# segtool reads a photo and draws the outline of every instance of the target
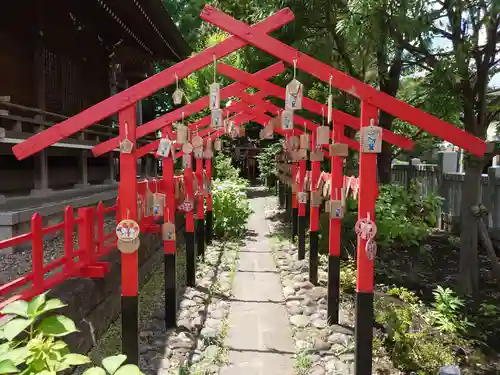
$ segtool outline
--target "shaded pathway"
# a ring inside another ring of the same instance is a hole
[[[249,221],[249,230],[254,236],[246,239],[245,246],[240,249],[240,258],[233,286],[233,296],[231,300],[228,324],[229,330],[224,344],[228,351],[227,363],[220,371],[221,375],[285,374],[289,375],[294,373],[293,364],[294,343],[287,313],[279,275],[273,258],[268,237],[269,227],[265,217],[265,204],[276,197],[265,197],[262,193],[263,188],[252,188],[249,195],[253,196],[251,201],[254,212]]]

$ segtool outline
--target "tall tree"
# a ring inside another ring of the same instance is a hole
[[[397,33],[392,36],[414,57],[415,61],[432,76],[436,85],[441,91],[450,93],[459,99],[463,123],[465,130],[485,140],[488,126],[494,120],[499,118],[500,111],[498,107],[500,98],[488,96],[488,85],[492,76],[500,70],[499,62],[500,42],[500,5],[499,1],[475,0],[436,0],[427,2],[419,19],[430,28],[426,39],[422,36],[414,38],[407,38]],[[465,180],[462,194],[461,217],[460,282],[461,290],[465,293],[476,293],[479,286],[478,257],[478,236],[477,219],[471,209],[480,203],[480,180],[483,168],[491,160],[492,154],[479,158],[467,154],[465,162]],[[438,46],[429,43],[430,38],[439,38],[441,42]]]

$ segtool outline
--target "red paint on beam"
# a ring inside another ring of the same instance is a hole
[[[200,111],[208,107],[210,97],[206,96],[164,115],[141,126],[137,130],[137,137],[140,138],[159,130],[168,125],[192,114]],[[285,68],[283,62],[278,62],[252,75],[252,76],[267,79],[275,76],[283,72]],[[99,156],[116,148],[118,144],[117,138],[113,138],[93,147],[92,150],[94,156]],[[247,88],[247,85],[239,82],[234,83],[221,89],[220,94],[222,100],[232,96],[236,93]],[[210,115],[203,119],[207,126],[210,122]]]
[[[248,73],[223,63],[217,64],[218,72],[230,78],[244,83],[259,89],[267,94],[285,100],[285,89],[258,77],[254,77]],[[383,140],[403,149],[412,150],[414,146],[414,142],[383,128]],[[335,108],[332,114],[334,121],[339,121],[356,130],[360,130],[359,119]],[[327,117],[328,111],[327,106],[304,96],[302,104],[303,108],[322,116]],[[343,141],[348,138],[344,136]],[[355,148],[353,143],[351,148]]]
[[[344,73],[325,64],[261,32],[252,29],[243,22],[237,20],[210,5],[206,5],[200,15],[202,19],[241,39],[281,60],[291,64],[295,63],[297,68],[306,72],[327,83],[331,81],[333,86],[358,98],[382,110],[416,126],[430,134],[434,135],[478,156],[484,155],[486,148],[486,142],[454,126],[412,106],[349,76]]]

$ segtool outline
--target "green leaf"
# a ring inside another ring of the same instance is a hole
[[[10,347],[10,343],[2,343],[4,344],[0,344],[0,359],[2,354],[7,352],[8,351]]]
[[[7,341],[11,341],[28,327],[32,324],[32,319],[16,318],[11,320],[2,326],[3,334]]]
[[[69,318],[62,315],[55,315],[44,318],[39,324],[38,328],[43,334],[51,336],[61,337],[78,331],[76,327],[74,322]]]
[[[9,360],[3,360],[5,361],[0,361],[0,374],[5,374],[18,373],[19,371],[13,363]]]
[[[1,314],[6,315],[15,315],[23,317],[28,318],[28,304],[27,302],[22,300],[18,300],[11,303],[3,308],[0,312]]]
[[[33,298],[28,304],[28,314],[31,316],[36,316],[41,306],[45,303],[46,299],[46,292],[39,295]]]
[[[52,347],[53,350],[55,350],[59,351],[65,348],[67,348],[67,344],[63,341],[56,341]]]
[[[62,363],[71,366],[84,365],[82,364],[90,363],[91,361],[89,357],[79,354],[75,354],[71,353],[66,355],[62,358]]]
[[[113,374],[118,375],[144,375],[136,365],[126,365],[121,367]]]
[[[40,314],[43,313],[53,310],[59,309],[68,306],[61,301],[62,300],[56,299],[50,299],[44,304],[39,312]]]
[[[48,370],[44,370],[40,372],[39,371],[38,375],[56,375],[56,373],[57,372]]]
[[[81,375],[106,375],[106,372],[101,368],[97,367],[93,367],[88,369]]]
[[[104,367],[109,374],[113,375],[117,370],[125,361],[128,357],[126,355],[120,354],[121,355],[111,356],[103,359],[102,362],[103,367]]]
[[[25,362],[25,361],[28,357],[30,354],[29,348],[27,346],[23,346],[18,348],[9,350],[1,354],[0,355],[0,361],[7,360],[8,360],[12,361],[15,365],[19,365]]]

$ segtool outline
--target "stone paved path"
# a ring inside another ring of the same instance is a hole
[[[254,213],[251,217],[249,223],[250,238],[246,240],[246,244],[240,251],[240,258],[233,286],[233,297],[231,297],[228,323],[229,331],[224,344],[228,351],[227,363],[220,371],[220,375],[250,375],[271,374],[276,375],[285,374],[290,375],[294,373],[293,363],[294,343],[290,326],[279,276],[272,254],[268,237],[269,227],[265,217],[266,202],[276,197],[256,197],[251,200]]]

